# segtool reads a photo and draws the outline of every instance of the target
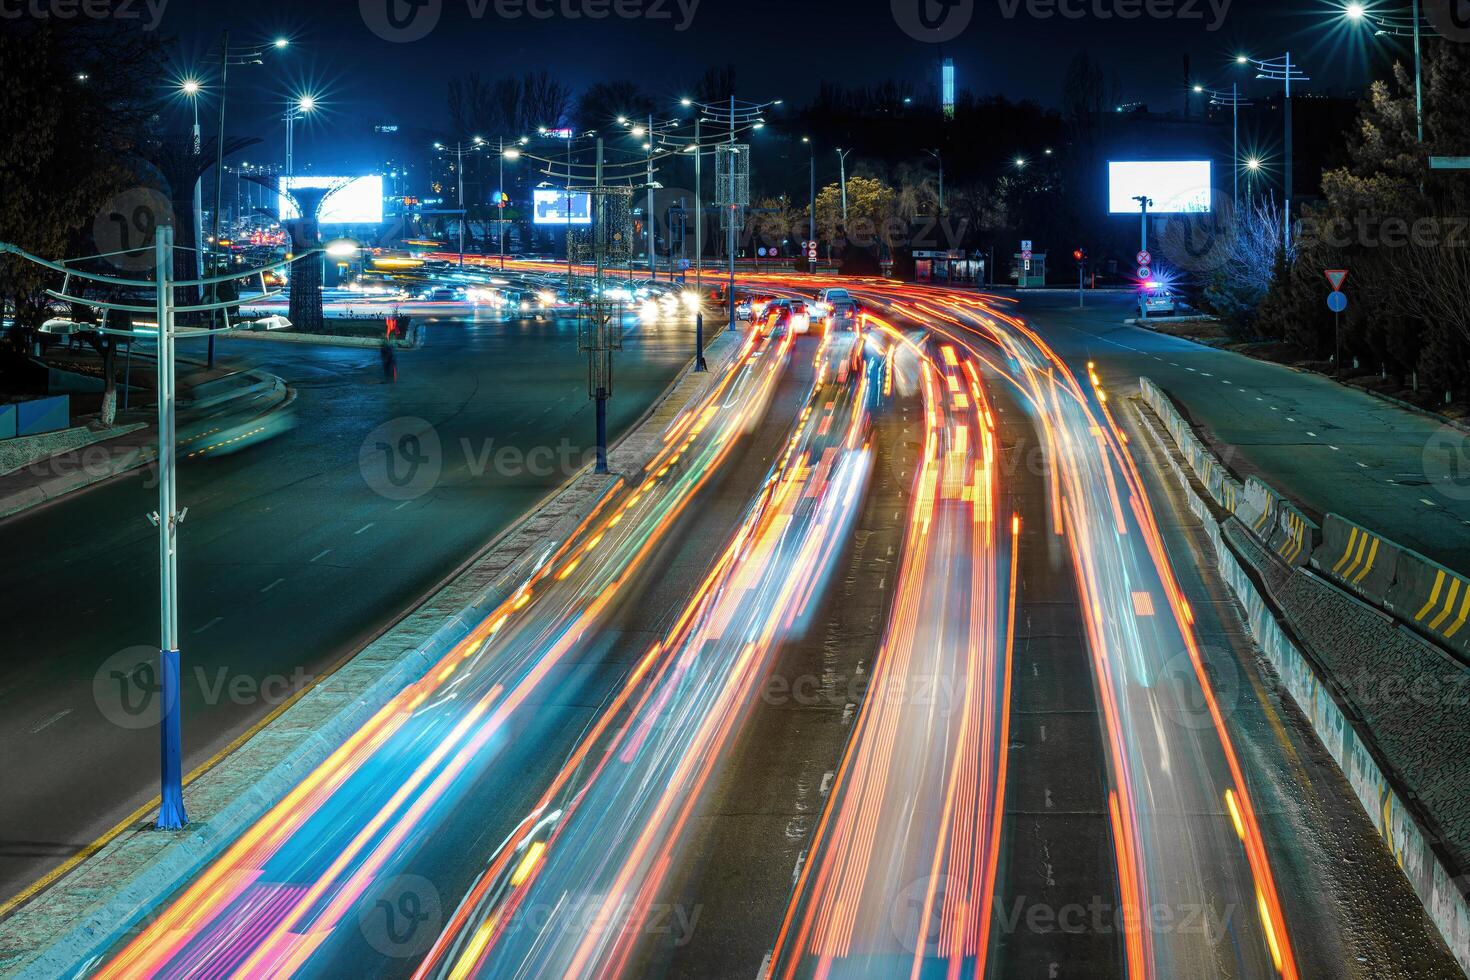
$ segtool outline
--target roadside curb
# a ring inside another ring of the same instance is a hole
[[[570,537],[625,479],[620,474],[595,474],[589,465],[503,530],[466,563],[377,636],[294,697],[224,752],[213,766],[192,773],[184,795],[193,822],[180,832],[155,832],[144,822],[120,829],[109,841],[0,922],[0,973],[38,977],[65,976],[114,942],[138,916],[151,910],[285,796],[360,726],[510,596],[558,543]],[[632,475],[657,454],[668,425],[716,386],[745,347],[746,335],[726,331],[707,346],[708,372],[696,373],[687,365],[609,451],[609,460],[620,472]]]

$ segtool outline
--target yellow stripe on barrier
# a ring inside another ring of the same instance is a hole
[[[1470,588],[1467,588],[1460,612],[1457,618],[1448,630],[1444,631],[1444,637],[1448,639],[1452,638],[1464,625],[1470,615]]]
[[[1273,499],[1268,497],[1265,501],[1265,506],[1261,517],[1253,526],[1256,532],[1261,532],[1268,522],[1273,516],[1274,503]]]
[[[1343,567],[1353,553],[1354,548],[1357,543],[1359,532],[1357,527],[1350,527],[1350,535],[1343,554],[1335,564],[1332,570],[1334,574],[1342,574]]]
[[[1415,615],[1416,622],[1422,621],[1424,616],[1434,607],[1437,605],[1439,596],[1442,588],[1446,573],[1442,570],[1438,570],[1436,576],[1429,599],[1425,604]]]
[[[1456,577],[1451,580],[1450,586],[1443,610],[1429,624],[1430,630],[1438,630],[1443,622],[1452,614],[1455,601],[1461,585],[1461,580]]]
[[[1366,564],[1351,581],[1355,585],[1360,584],[1367,574],[1371,572],[1375,561],[1380,542],[1379,538],[1373,537]]]

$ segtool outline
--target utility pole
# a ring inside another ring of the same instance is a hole
[[[847,155],[851,152],[850,148],[845,151],[837,147],[836,152],[839,157],[840,169],[841,205],[842,219],[845,227],[848,219],[848,210],[847,191],[845,173],[845,160]]]
[[[1283,242],[1288,254],[1291,246],[1291,202],[1294,187],[1293,160],[1293,135],[1291,85],[1293,81],[1310,81],[1309,77],[1301,73],[1298,66],[1293,64],[1289,51],[1282,56],[1265,60],[1244,58],[1244,62],[1253,65],[1257,70],[1256,79],[1281,81],[1285,83],[1284,111],[1285,143],[1285,154]]]
[[[731,189],[731,201],[729,205],[727,243],[729,274],[727,301],[729,317],[729,329],[734,333],[736,326],[735,268],[736,221],[739,205],[735,202],[736,172],[738,152],[735,145],[736,113],[735,99],[732,93],[729,102],[729,147],[730,157],[727,170]]]
[[[696,293],[702,293],[702,263],[703,241],[702,236],[703,218],[702,195],[702,172],[701,167],[703,155],[700,132],[701,117],[696,113],[694,122],[695,172],[695,207],[696,219],[695,226],[696,243],[694,263],[695,267]],[[697,319],[697,325],[702,327],[702,314]],[[701,364],[703,359],[701,341],[699,357]]]
[[[1141,207],[1141,239],[1140,252],[1148,252],[1148,208],[1154,203],[1153,200],[1145,195],[1132,197],[1132,199],[1139,202]]]
[[[461,270],[464,266],[465,236],[466,215],[464,197],[463,164],[462,142],[456,142],[456,170],[459,211],[459,251],[458,265]]]
[[[817,239],[815,219],[816,180],[815,167],[815,149],[814,144],[810,149],[809,172],[809,242],[808,255],[814,254],[817,247]],[[809,273],[815,275],[815,261],[809,260]]]
[[[648,151],[647,156],[646,191],[645,224],[650,275],[652,281],[657,281],[656,254],[656,237],[654,217],[653,158],[654,137],[655,131],[651,111],[647,118]]]

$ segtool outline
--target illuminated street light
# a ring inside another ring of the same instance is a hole
[[[193,79],[186,79],[181,84],[181,89],[184,94],[191,96],[196,95],[200,89],[200,85],[198,81]]]
[[[692,100],[687,97],[680,99],[680,104],[685,107],[690,107],[692,104]]]
[[[1014,163],[1017,169],[1024,169],[1028,163],[1024,157],[1019,156],[1015,158]]]
[[[1419,0],[1415,0],[1409,13],[1372,13],[1362,2],[1349,2],[1343,8],[1343,16],[1355,25],[1365,24],[1373,29],[1376,37],[1385,35],[1399,37],[1413,36],[1416,119],[1416,137],[1418,142],[1423,143],[1423,80],[1421,38],[1421,27],[1422,19]]]
[[[1355,21],[1359,21],[1364,18],[1366,11],[1363,4],[1354,2],[1346,5],[1344,12],[1348,19]]]
[[[289,40],[284,37],[278,37],[274,40],[273,44],[276,49],[285,49],[289,44]]]

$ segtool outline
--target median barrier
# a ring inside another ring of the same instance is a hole
[[[1276,555],[1289,564],[1295,566],[1306,565],[1321,534],[1319,526],[1294,506],[1280,499],[1276,506],[1276,517],[1275,526],[1265,543]]]
[[[1470,655],[1470,580],[1415,552],[1403,549],[1398,559],[1394,583],[1387,593],[1387,607],[1395,616],[1438,643],[1464,656]]]
[[[1260,540],[1265,541],[1274,527],[1276,516],[1276,507],[1280,497],[1266,485],[1255,477],[1250,477],[1243,486],[1244,494],[1236,513],[1248,530]]]
[[[1402,549],[1380,536],[1336,514],[1329,514],[1323,519],[1321,543],[1312,554],[1311,566],[1334,583],[1354,593],[1380,609],[1387,608],[1387,596],[1395,580]]]

